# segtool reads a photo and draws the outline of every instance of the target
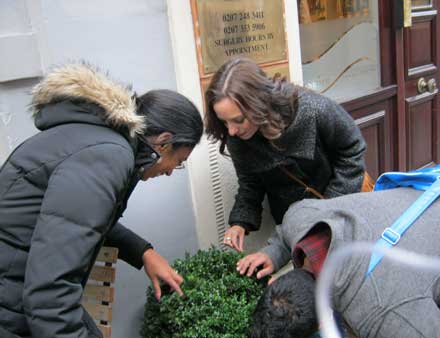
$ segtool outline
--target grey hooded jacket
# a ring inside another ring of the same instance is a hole
[[[439,272],[421,272],[396,264],[385,258],[366,279],[365,276],[370,258],[369,254],[358,254],[343,261],[336,273],[333,288],[333,298],[335,310],[339,312],[358,337],[363,338],[388,338],[392,337],[407,338],[440,338],[440,293]],[[332,236],[328,254],[336,249],[354,241],[365,241],[376,242],[385,228],[390,225],[420,196],[421,192],[410,188],[399,188],[378,192],[353,194],[329,200],[305,200],[292,205],[286,213],[282,225],[277,228],[267,247],[262,250],[270,256],[277,269],[291,259],[291,250],[315,225],[324,223],[330,227]],[[434,256],[440,256],[440,233],[438,226],[440,211],[440,200],[436,200],[422,215],[401,238],[398,247],[419,253]]]
[[[364,155],[366,145],[359,129],[349,114],[339,105],[330,99],[308,90],[302,89],[299,93],[296,117],[292,123],[279,138],[271,143],[258,132],[249,140],[227,136],[227,146],[237,174],[239,187],[229,219],[229,224],[239,224],[249,231],[258,230],[261,222],[262,202],[266,194],[275,223],[279,225],[290,204],[304,198],[314,197],[306,193],[305,189],[280,170],[280,166],[284,166],[299,179],[329,198],[360,191],[364,175]]]
[[[138,268],[142,267],[142,254],[151,245],[117,222],[125,208],[127,200],[138,180],[136,165],[137,144],[135,135],[143,130],[143,119],[136,114],[136,107],[132,91],[111,80],[93,68],[83,64],[74,64],[55,69],[34,89],[33,102],[35,124],[41,132],[28,139],[13,152],[0,171],[0,328],[20,337],[57,338],[82,338],[93,337],[94,324],[87,320],[87,315],[80,304],[83,288],[100,247],[107,239],[107,244],[119,247],[121,258]],[[156,155],[150,149],[151,159],[144,158],[142,162],[154,164]]]

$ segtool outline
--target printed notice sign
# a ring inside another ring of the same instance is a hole
[[[287,56],[285,36],[283,1],[279,0],[196,0],[197,9],[196,28],[199,32],[203,71],[205,75],[215,72],[230,57],[245,56],[254,59],[257,63],[271,62],[285,60]]]

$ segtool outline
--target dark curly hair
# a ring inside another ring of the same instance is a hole
[[[315,281],[312,275],[304,269],[294,269],[277,279],[269,286],[266,289],[259,301],[253,315],[253,322],[251,338],[300,338],[309,337],[318,330],[318,322],[315,307]]]

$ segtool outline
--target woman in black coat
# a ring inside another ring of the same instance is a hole
[[[81,305],[82,292],[100,247],[104,244],[118,247],[122,259],[137,268],[144,267],[153,284],[157,299],[161,294],[159,280],[163,281],[180,294],[183,279],[153,248],[151,244],[118,223],[129,197],[139,180],[144,180],[161,175],[171,175],[174,169],[181,167],[201,138],[203,127],[199,112],[191,102],[180,94],[166,90],[150,91],[139,98],[128,88],[112,80],[91,66],[84,64],[72,64],[53,70],[33,91],[33,110],[36,127],[41,131],[18,146],[0,170],[0,337],[95,337],[101,335]]]
[[[225,244],[239,251],[243,251],[243,242],[245,233],[258,230],[260,226],[263,198],[267,195],[272,215],[277,224],[281,223],[284,214],[291,203],[305,198],[321,196],[327,198],[360,191],[364,178],[364,156],[366,145],[359,129],[346,111],[339,105],[327,98],[304,88],[298,87],[279,78],[270,79],[253,60],[242,58],[227,61],[214,75],[206,92],[206,131],[211,140],[220,141],[220,151],[223,155],[226,145],[237,173],[239,187],[229,219],[230,228],[226,231],[224,239]]]

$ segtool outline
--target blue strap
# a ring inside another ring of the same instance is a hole
[[[398,187],[412,187],[419,190],[425,190],[429,189],[431,185],[435,182],[440,175],[440,165],[429,168],[425,168],[414,171],[408,172],[388,172],[381,175],[377,180],[375,184],[374,191],[386,190]]]
[[[440,176],[429,187],[425,186],[426,190],[392,225],[384,230],[380,239],[375,243],[375,248],[390,248],[396,245],[399,241],[401,237],[406,231],[415,221],[437,198],[440,194]],[[366,276],[370,274],[380,262],[384,255],[380,252],[373,252],[370,261],[369,267]]]

